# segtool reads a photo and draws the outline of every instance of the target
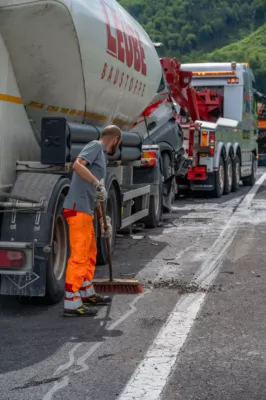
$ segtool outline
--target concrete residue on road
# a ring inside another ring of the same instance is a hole
[[[164,288],[173,289],[178,290],[178,291],[180,295],[187,293],[197,293],[202,292],[204,293],[208,291],[209,292],[221,291],[222,290],[221,286],[212,285],[207,288],[203,287],[202,287],[198,284],[192,282],[188,283],[176,280],[177,281],[173,280],[172,282],[165,281],[161,280],[163,281],[157,282],[153,285],[153,289]]]

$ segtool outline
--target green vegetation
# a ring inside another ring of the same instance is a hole
[[[254,72],[256,76],[256,85],[258,89],[265,93],[266,93],[266,24],[245,38],[245,39],[224,47],[220,49],[218,49],[204,57],[206,61],[220,61],[229,60],[227,61],[235,60],[245,62],[249,62],[251,67]]]
[[[258,89],[265,92],[266,88],[266,51],[266,0],[260,0],[143,0],[118,0],[128,11],[144,28],[149,34],[152,40],[164,44],[162,56],[173,56],[184,62],[217,61],[230,61],[249,62],[256,76]]]

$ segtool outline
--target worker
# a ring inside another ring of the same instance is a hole
[[[81,316],[97,316],[98,308],[87,306],[107,305],[111,303],[111,298],[108,296],[102,296],[96,293],[92,281],[95,270],[97,251],[94,228],[94,215],[96,211],[100,220],[102,234],[110,236],[112,231],[110,218],[108,224],[108,232],[105,232],[103,224],[100,206],[100,201],[104,202],[107,197],[107,193],[104,182],[106,174],[107,162],[107,154],[112,155],[115,153],[121,142],[122,136],[121,130],[115,125],[109,125],[103,129],[100,139],[88,143],[79,154],[73,166],[73,174],[69,191],[64,202],[64,215],[67,221],[69,228],[69,237],[71,254],[67,264],[65,288],[64,311],[64,316],[68,317]]]

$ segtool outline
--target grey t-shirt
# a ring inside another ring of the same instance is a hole
[[[87,182],[78,176],[78,174],[74,171],[72,176],[71,185],[68,194],[65,199],[63,207],[71,210],[75,207],[77,211],[87,213],[91,215],[95,215],[94,214],[96,195],[94,186],[90,183]],[[78,158],[82,158],[88,162],[87,167],[94,176],[99,180],[106,177],[107,155],[106,149],[103,143],[95,140],[87,144],[82,150],[78,156]]]

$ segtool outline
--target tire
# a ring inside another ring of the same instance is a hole
[[[52,250],[49,256],[48,260],[46,264],[47,271],[46,278],[46,294],[44,299],[46,303],[50,304],[54,304],[60,302],[64,296],[65,274],[69,253],[68,228],[67,222],[63,216],[63,204],[65,197],[63,194],[61,194],[58,201],[57,207],[55,213],[55,220],[53,233],[53,237]]]
[[[215,182],[215,187],[212,194],[213,194],[213,197],[218,198],[220,198],[222,195],[224,191],[224,181],[225,175],[224,171],[225,171],[223,158],[221,157],[220,156],[219,165],[219,170],[217,171],[215,171],[215,178],[214,176]]]
[[[157,195],[155,196],[151,195],[150,197],[149,208],[149,212],[148,216],[142,219],[143,220],[140,221],[144,223],[146,228],[151,229],[156,228],[161,218],[162,212],[162,186],[161,183],[158,187]]]
[[[240,160],[238,156],[236,156],[233,160],[233,173],[232,188],[232,192],[236,192],[238,191],[241,174]]]
[[[169,154],[167,153],[163,153],[162,158],[162,169],[164,180],[168,179],[171,175],[171,158]],[[172,204],[175,198],[175,182],[173,179],[173,182],[170,194],[168,195],[171,196],[171,202]],[[169,212],[172,211],[165,207],[163,207],[163,211],[165,212]]]
[[[256,172],[256,164],[257,162],[254,153],[252,155],[252,172],[250,176],[243,178],[242,179],[243,185],[246,186],[254,186],[256,180],[255,176]]]
[[[224,184],[224,189],[223,194],[227,195],[227,194],[231,193],[232,189],[233,173],[233,164],[232,160],[230,156],[229,155],[224,163],[225,168],[224,177],[225,175]]]
[[[111,245],[111,252],[113,253],[115,247],[116,239],[116,233],[118,222],[118,209],[117,204],[118,204],[116,191],[115,186],[111,185],[108,193],[108,197],[106,205],[106,215],[110,217],[112,222],[112,226],[113,232],[112,230]],[[97,238],[97,265],[105,265],[108,263],[107,250],[105,239],[101,237],[100,226],[96,217],[95,224],[95,234]]]

